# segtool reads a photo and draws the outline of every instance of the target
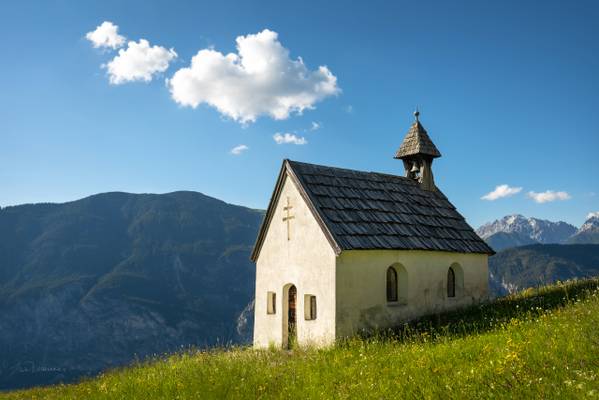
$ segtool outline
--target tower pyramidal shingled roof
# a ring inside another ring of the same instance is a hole
[[[415,122],[413,123],[396,153],[394,158],[399,159],[409,156],[419,154],[426,155],[435,158],[441,157],[441,154],[432,141],[424,128],[419,121],[419,113],[417,110],[414,114],[416,118]]]

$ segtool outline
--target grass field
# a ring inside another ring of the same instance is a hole
[[[323,398],[380,399],[443,398],[447,399],[484,398],[599,399],[599,279],[560,284],[524,292],[485,305],[430,318],[367,338],[355,338],[325,350],[299,349],[289,352],[277,350],[257,351],[246,348],[184,353],[113,371],[77,384],[32,389],[0,395],[4,399],[185,399],[242,398],[319,399]]]

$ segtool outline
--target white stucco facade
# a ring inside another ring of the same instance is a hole
[[[256,279],[254,341],[254,347],[285,346],[287,327],[287,291],[290,285],[295,285],[297,289],[297,343],[304,345],[323,345],[332,344],[335,339],[335,269],[336,255],[307,205],[302,198],[295,184],[287,177],[283,184],[272,219],[256,263]],[[304,298],[306,294],[315,295],[317,300],[317,319],[308,321],[304,319]],[[267,315],[267,295],[268,291],[276,293],[276,313]],[[284,209],[288,198],[292,208],[289,213],[294,217],[290,222],[290,241],[287,235],[287,223],[282,220],[287,214]]]
[[[310,208],[300,193],[301,188],[287,175],[283,179],[263,241],[256,260],[256,276],[254,346],[258,348],[287,346],[287,290],[293,284],[297,290],[297,341],[299,345],[327,346],[334,343],[336,339],[352,336],[359,331],[390,327],[419,316],[477,303],[488,296],[488,255],[482,254],[411,250],[348,250],[336,253]],[[386,272],[391,265],[398,271],[399,300],[388,303],[386,293]],[[308,321],[304,317],[304,299],[307,294],[317,297],[317,319]],[[449,266],[456,272],[456,297],[447,297],[447,277]],[[275,292],[275,313],[267,313],[267,292]],[[289,238],[285,206],[293,206],[289,211],[293,218],[289,222]]]
[[[360,330],[367,330],[397,326],[399,323],[421,316],[477,303],[487,297],[488,289],[488,274],[487,255],[415,250],[353,250],[342,252],[336,260],[336,338],[352,336]],[[399,298],[397,302],[388,302],[386,296],[386,277],[387,269],[392,266],[398,273]],[[455,297],[447,297],[447,279],[449,266],[456,270],[456,288]]]

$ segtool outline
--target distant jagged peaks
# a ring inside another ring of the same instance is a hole
[[[529,239],[531,243],[540,243],[544,244],[555,243],[563,243],[574,234],[577,232],[577,228],[563,221],[554,222],[525,216],[518,214],[506,216],[493,222],[482,225],[477,231],[479,235],[488,242],[495,234],[502,233],[501,237],[504,242],[509,242],[509,236],[504,234],[512,234],[515,240],[515,246],[520,245],[521,242]]]
[[[518,214],[509,215],[497,220],[484,224],[476,230],[477,234],[487,242],[496,252],[508,248],[538,243],[543,244],[563,243],[572,244],[599,244],[599,215],[591,213],[583,225],[578,229],[574,226],[562,221],[556,222],[529,217]]]
[[[574,235],[568,239],[568,243],[581,243],[599,244],[599,215],[591,215]]]
[[[591,231],[599,231],[599,215],[593,215],[589,218],[588,218],[578,231],[577,234],[579,233]]]
[[[492,247],[496,251],[500,251],[504,249],[509,248],[524,246],[534,244],[538,244],[538,242],[528,236],[515,232],[498,232],[485,239],[488,245]]]

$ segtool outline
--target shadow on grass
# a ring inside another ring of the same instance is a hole
[[[460,337],[489,331],[500,328],[514,319],[524,320],[535,318],[550,311],[583,299],[589,296],[595,291],[599,290],[599,278],[593,278],[585,280],[570,281],[533,289],[527,289],[520,293],[499,298],[492,301],[452,311],[422,317],[391,329],[361,333],[361,338],[367,340],[389,340],[402,342],[428,340],[437,340],[447,337]]]

